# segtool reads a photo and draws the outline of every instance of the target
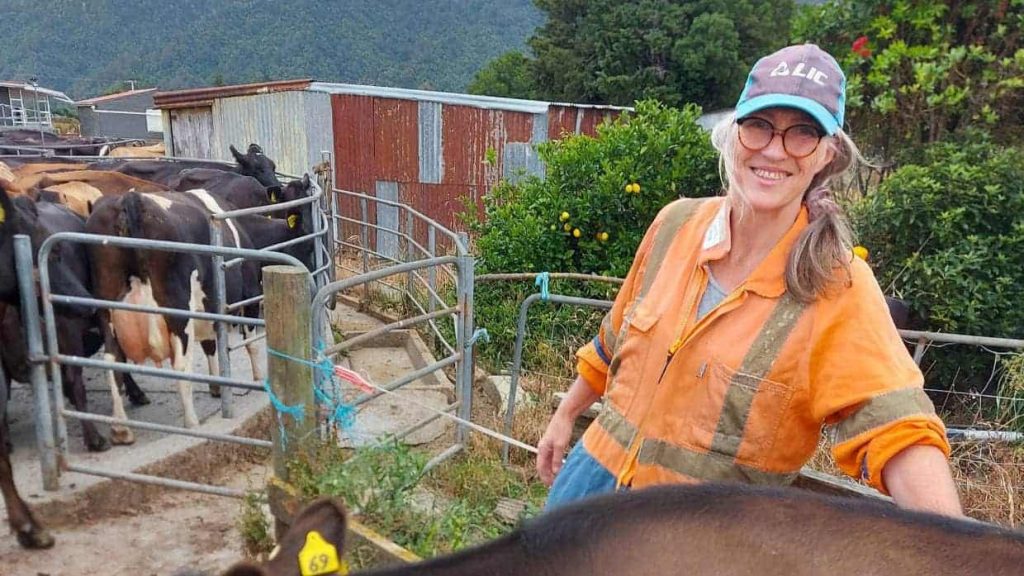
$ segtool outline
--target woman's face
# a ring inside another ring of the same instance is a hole
[[[835,153],[829,144],[828,137],[821,138],[813,152],[802,157],[816,132],[821,135],[820,128],[810,115],[797,110],[786,108],[772,108],[752,113],[740,122],[748,124],[739,128],[746,134],[755,134],[760,129],[773,127],[776,131],[767,146],[755,151],[743,143],[759,145],[756,139],[749,136],[742,138],[737,143],[735,181],[747,203],[755,213],[797,212],[802,199],[814,176],[830,163]],[[792,127],[796,127],[787,134],[787,147],[783,143],[782,133]]]

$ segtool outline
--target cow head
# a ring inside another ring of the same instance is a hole
[[[320,498],[307,507],[298,514],[268,561],[262,563],[242,562],[231,567],[223,576],[299,576],[304,573],[326,574],[339,572],[342,566],[347,522],[344,505],[338,499]]]
[[[250,144],[246,154],[241,154],[233,145],[229,146],[230,151],[237,162],[241,174],[253,177],[268,189],[268,193],[272,190],[281,191],[282,185],[276,175],[276,165],[270,158],[266,156],[258,144]]]
[[[286,221],[292,238],[313,233],[314,202],[289,209],[286,214]],[[287,202],[309,197],[312,192],[312,185],[309,177],[306,173],[301,179],[289,182],[282,191],[280,201]],[[297,257],[310,270],[314,270],[313,257],[315,243],[311,240],[292,247],[285,252]]]

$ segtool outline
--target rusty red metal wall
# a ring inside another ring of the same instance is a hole
[[[457,215],[465,211],[467,199],[482,217],[482,197],[502,178],[505,146],[510,143],[530,143],[535,136],[534,122],[546,120],[542,114],[442,103],[441,108],[441,154],[443,166],[440,184],[420,182],[420,144],[419,119],[420,102],[407,99],[334,93],[332,99],[336,176],[337,187],[371,196],[376,196],[376,181],[397,182],[400,200],[453,231],[465,229]],[[606,109],[580,108],[569,105],[550,105],[545,126],[538,127],[540,134],[556,140],[565,132],[574,134],[578,124],[582,133],[593,134],[597,125],[615,112]],[[345,198],[340,204],[341,214],[357,219],[361,217],[359,201]],[[426,227],[418,224],[415,231],[416,242],[426,245]],[[358,233],[358,226],[347,224],[341,230],[347,238]],[[369,222],[375,223],[376,203],[369,201]],[[402,213],[399,224],[404,227],[406,220]],[[376,234],[370,234],[371,246]]]
[[[374,98],[373,107],[373,174],[376,180],[392,181],[401,183],[417,181],[419,168],[418,147],[418,106],[416,101]]]
[[[331,95],[336,166],[335,185],[339,189],[373,195],[374,187],[374,97],[343,95]],[[339,213],[350,218],[358,218],[360,208],[358,200],[349,196],[340,196],[339,201]],[[349,237],[359,233],[358,226],[345,222],[341,226],[342,237]],[[374,208],[369,205],[370,221],[374,221]]]

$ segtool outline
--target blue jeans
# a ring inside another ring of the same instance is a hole
[[[586,450],[581,440],[574,446],[556,477],[547,497],[544,510],[548,511],[587,497],[615,491],[616,477],[593,458]]]

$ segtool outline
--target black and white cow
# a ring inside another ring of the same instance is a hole
[[[262,148],[256,144],[250,144],[245,155],[232,146],[228,147],[237,164],[229,168],[215,162],[194,161],[128,160],[104,160],[90,164],[90,168],[100,170],[112,170],[168,186],[171,182],[184,169],[195,168],[216,169],[253,177],[267,189],[280,191],[283,187],[276,175],[276,163],[264,154]]]

